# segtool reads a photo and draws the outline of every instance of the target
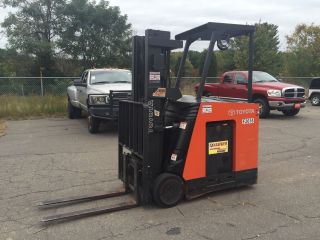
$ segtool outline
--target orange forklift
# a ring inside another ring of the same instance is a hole
[[[118,152],[119,178],[123,183],[122,190],[99,195],[74,197],[45,201],[40,204],[42,208],[65,204],[116,197],[126,194],[131,194],[131,200],[111,206],[88,209],[43,218],[43,223],[48,223],[67,220],[127,209],[143,205],[154,203],[162,207],[173,207],[183,199],[191,199],[214,191],[246,185],[251,185],[257,183],[259,109],[256,104],[251,103],[253,54],[253,35],[255,30],[254,26],[219,23],[210,22],[175,36],[175,40],[170,39],[170,32],[155,30],[146,30],[145,36],[133,36],[133,63],[132,100],[119,102],[119,135]],[[241,36],[249,36],[248,77],[248,102],[229,102],[212,97],[208,98],[202,96],[214,47],[217,42],[217,49],[227,50],[229,39]],[[190,45],[198,40],[203,41],[209,41],[209,45],[198,90],[196,97],[192,96],[182,96],[180,89],[181,80]],[[185,44],[176,81],[170,80],[170,51],[183,47],[183,40]]]

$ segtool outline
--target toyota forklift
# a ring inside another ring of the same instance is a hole
[[[133,36],[133,64],[132,99],[119,102],[118,176],[123,184],[122,190],[97,195],[65,198],[45,201],[39,204],[41,208],[50,207],[121,196],[127,194],[131,195],[129,201],[110,206],[88,209],[51,216],[44,218],[42,223],[50,223],[123,210],[154,203],[161,207],[173,207],[183,199],[192,199],[211,192],[247,185],[251,185],[257,183],[259,109],[257,105],[252,103],[253,34],[255,30],[255,26],[218,23],[210,22],[175,36],[175,40],[170,39],[170,32],[155,30],[145,30],[145,36]],[[227,49],[228,39],[242,36],[249,36],[249,44],[248,69],[249,73],[248,90],[248,102],[230,102],[216,98],[203,97],[204,86],[215,45],[221,50]],[[185,64],[190,46],[196,41],[210,41],[203,68],[201,79],[196,96],[183,96],[180,89]],[[170,80],[170,51],[182,47],[185,40],[184,52],[181,59],[176,81]]]

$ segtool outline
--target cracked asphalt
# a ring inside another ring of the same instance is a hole
[[[126,211],[92,217],[75,221],[46,226],[39,224],[40,219],[45,216],[90,207],[108,205],[125,198],[104,200],[56,209],[39,210],[36,206],[41,200],[77,195],[102,193],[116,188],[121,185],[117,178],[117,131],[111,126],[105,126],[103,133],[91,136],[87,131],[85,119],[74,120],[64,119],[50,119],[15,121],[7,122],[7,134],[0,139],[0,239],[9,240],[23,239],[42,240],[60,239],[69,240],[87,239],[94,240],[121,239],[201,239],[205,240],[222,239],[238,239],[242,240],[257,239],[293,239],[320,239],[320,143],[320,107],[307,106],[298,116],[292,118],[276,113],[268,119],[260,120],[259,178],[256,186],[214,193],[192,201],[184,202],[173,208],[167,209],[160,209],[154,206],[137,208]]]

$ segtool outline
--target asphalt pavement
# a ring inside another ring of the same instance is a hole
[[[279,113],[272,114],[270,118],[260,120],[259,169],[258,185],[210,194],[195,200],[183,202],[176,207],[167,209],[160,209],[155,206],[141,207],[121,212],[96,216],[79,220],[46,226],[39,223],[42,217],[79,209],[108,205],[126,198],[103,200],[55,209],[39,210],[36,205],[42,200],[67,196],[103,193],[121,186],[117,178],[117,131],[114,126],[104,125],[102,134],[92,135],[87,132],[85,119],[71,120],[66,118],[54,119],[44,119],[7,122],[6,135],[0,138],[0,239],[9,240],[23,239],[42,240],[60,239],[67,240],[89,239],[94,240],[119,239],[154,239],[179,239],[228,240],[238,239],[245,240],[254,239],[315,240],[320,238],[320,107],[307,106],[297,117],[286,117]]]

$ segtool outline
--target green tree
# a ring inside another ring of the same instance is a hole
[[[180,63],[182,56],[182,52],[174,52],[172,53],[171,54],[171,76],[177,76],[178,71],[179,69]],[[189,58],[187,58],[185,64],[183,73],[183,77],[189,77],[193,76],[193,66],[190,61]]]
[[[31,74],[30,70],[34,61],[34,59],[30,56],[19,53],[12,49],[0,49],[0,77],[5,77],[26,76],[31,76]]]
[[[285,56],[286,61],[285,68],[285,72],[292,76],[319,76],[320,74],[320,26],[312,24],[308,26],[307,24],[301,24],[297,25],[293,34],[287,37],[287,52]]]
[[[190,50],[188,53],[188,57],[190,61],[193,66],[194,69],[199,69],[200,60],[201,56],[201,52]]]
[[[65,0],[1,0],[2,6],[7,7],[12,7],[16,10],[15,13],[10,13],[8,17],[3,21],[2,26],[6,32],[10,47],[25,54],[29,54],[35,57],[36,68],[35,71],[38,75],[41,70],[44,75],[51,75],[55,73],[54,64],[54,56],[55,50],[54,41],[57,37],[57,29],[61,17],[60,14],[65,6]]]
[[[265,23],[260,23],[256,24],[256,31],[254,35],[254,70],[265,71],[275,75],[278,75],[281,69],[282,64],[281,60],[281,56],[279,52],[279,45],[278,26],[273,24]],[[234,55],[235,65],[237,69],[246,70],[248,67],[248,41],[249,41],[248,37],[242,37],[240,38],[236,38],[232,44],[234,50],[236,50]]]
[[[209,66],[208,77],[216,77],[217,75],[217,59],[215,53],[216,52],[212,52],[212,58]],[[206,49],[202,51],[200,55],[199,66],[199,76],[203,75],[202,74],[204,64],[208,50]]]
[[[227,49],[229,50],[221,51],[215,51],[217,64],[217,69],[218,75],[220,75],[225,72],[228,71],[236,69],[235,60],[234,62],[235,51],[232,49]]]
[[[8,51],[4,49],[0,49],[0,77],[5,77],[16,76],[16,73],[14,67],[13,69],[14,65],[12,62],[12,59]]]
[[[82,65],[86,68],[93,67],[105,67],[109,66],[116,67],[129,67],[131,62],[130,51],[131,53],[131,34],[132,36],[131,24],[127,23],[127,15],[121,15],[119,7],[111,7],[107,1],[101,1],[97,4],[95,1],[91,2],[87,0],[72,0],[66,7],[62,13],[63,15],[63,20],[59,30],[60,36],[58,43],[59,48],[66,54],[70,55],[74,59],[78,59],[82,61]]]

